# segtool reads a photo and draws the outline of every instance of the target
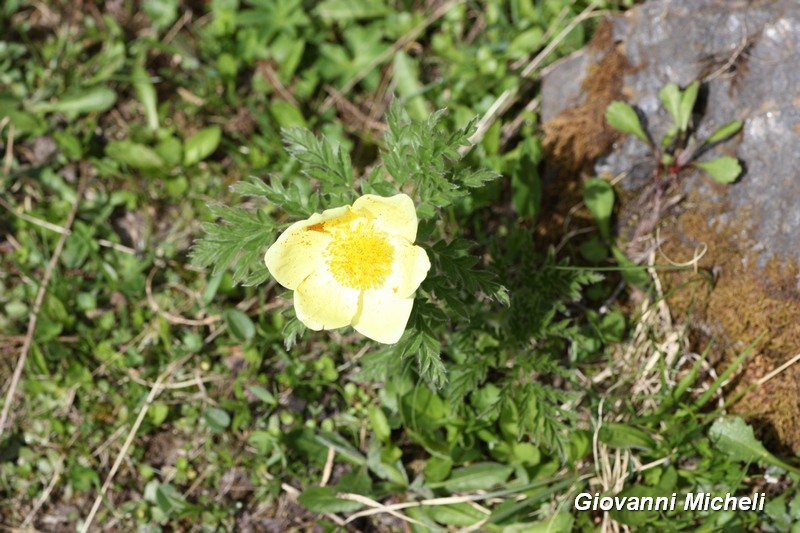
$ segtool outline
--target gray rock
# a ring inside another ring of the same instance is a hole
[[[699,138],[705,138],[718,127],[735,118],[746,121],[742,133],[703,155],[702,160],[725,154],[739,157],[747,170],[738,182],[727,187],[712,187],[710,178],[696,174],[685,178],[685,188],[700,187],[700,193],[729,206],[719,217],[733,221],[744,208],[749,211],[749,239],[759,244],[759,265],[772,257],[800,260],[800,178],[798,168],[800,161],[800,6],[796,0],[751,1],[696,0],[652,0],[612,19],[614,40],[620,42],[630,68],[624,79],[624,91],[629,102],[645,114],[649,131],[657,141],[670,125],[669,115],[660,105],[658,91],[670,81],[684,86],[696,79],[702,80],[703,113],[696,120]],[[593,51],[572,55],[550,70],[542,81],[542,115],[546,120],[581,101],[580,88],[591,64]],[[595,172],[616,174],[634,170],[623,182],[624,187],[638,189],[651,175],[653,157],[647,145],[627,135],[610,154],[596,161]]]

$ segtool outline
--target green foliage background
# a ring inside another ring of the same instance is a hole
[[[603,461],[625,458],[629,467],[619,475],[626,494],[764,489],[765,472],[788,481],[793,467],[764,449],[743,421],[722,419],[714,402],[723,383],[702,371],[702,359],[684,366],[659,362],[660,386],[631,394],[643,368],[629,368],[619,356],[641,318],[625,304],[624,282],[648,289],[649,273],[616,254],[609,224],[615,195],[606,181],[589,181],[585,203],[599,225],[590,237],[595,255],[579,245],[550,250],[534,237],[541,209],[540,147],[535,83],[519,73],[591,4],[582,0],[393,1],[151,0],[112,3],[26,2],[11,0],[0,6],[0,132],[4,154],[0,179],[0,383],[9,384],[41,281],[61,235],[69,232],[46,291],[28,358],[0,443],[0,524],[57,531],[81,529],[95,501],[100,503],[92,526],[121,531],[305,530],[313,523],[325,530],[380,531],[403,530],[567,531],[597,528],[602,515],[571,511],[577,492],[612,492],[617,480],[603,478]],[[400,189],[414,194],[421,222],[419,241],[433,259],[433,271],[421,288],[407,334],[396,347],[374,346],[349,330],[312,334],[294,319],[285,291],[270,281],[261,261],[265,249],[285,224],[366,193],[389,195]],[[616,514],[611,518],[631,527],[788,530],[800,517],[800,502],[794,489],[772,491],[766,513]],[[544,55],[543,66],[585,45],[598,19],[588,17]],[[516,107],[491,124],[474,147],[469,140],[477,123],[506,90],[518,96]],[[341,523],[377,503],[404,503],[401,517],[384,512]],[[612,0],[592,2],[591,8],[616,11],[630,6]],[[610,368],[616,380],[594,379]]]

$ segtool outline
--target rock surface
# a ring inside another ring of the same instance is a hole
[[[603,157],[562,148],[571,142],[562,134],[565,119],[580,106],[596,118],[608,102],[592,102],[592,79],[606,54],[621,53],[618,94],[641,111],[653,138],[659,140],[671,122],[659,102],[658,91],[670,81],[685,86],[697,79],[703,83],[694,119],[700,139],[706,137],[719,126],[735,118],[745,120],[741,133],[702,156],[701,160],[729,154],[740,159],[746,171],[736,183],[725,187],[694,171],[679,176],[684,199],[670,217],[661,221],[659,249],[683,262],[700,244],[709,248],[698,264],[714,277],[713,285],[673,301],[673,310],[692,310],[691,322],[708,337],[716,337],[723,352],[731,357],[754,341],[756,349],[742,380],[750,383],[800,352],[800,296],[797,263],[800,259],[800,17],[797,0],[752,1],[742,0],[651,0],[609,21],[613,42],[583,50],[553,67],[542,79],[542,110],[546,144],[553,162],[561,166],[566,153],[575,159],[565,167],[591,169],[598,175],[626,175],[619,186],[630,191],[642,190],[653,177],[655,162],[648,146],[631,136],[621,137]],[[778,446],[800,449],[800,371],[795,364],[740,403],[741,411],[757,412]],[[669,282],[673,287],[690,279],[687,274],[675,274]]]

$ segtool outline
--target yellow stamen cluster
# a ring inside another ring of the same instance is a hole
[[[379,287],[383,284],[391,272],[394,255],[393,246],[389,243],[386,234],[366,231],[362,231],[343,233],[335,236],[326,249],[327,263],[333,276],[338,282],[347,287],[363,290]]]

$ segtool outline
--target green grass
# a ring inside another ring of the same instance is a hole
[[[5,2],[0,9],[0,384],[17,387],[0,438],[0,526],[49,531],[99,530],[162,531],[307,530],[311,524],[360,531],[440,531],[472,526],[485,532],[599,530],[603,514],[576,512],[572,504],[577,493],[769,492],[763,513],[612,513],[610,518],[635,529],[788,531],[800,517],[794,460],[771,455],[739,419],[720,418],[724,389],[700,356],[690,353],[680,328],[665,328],[661,298],[646,270],[609,258],[608,216],[614,193],[595,181],[586,203],[601,226],[585,238],[599,244],[600,257],[589,263],[580,253],[583,236],[554,252],[534,238],[542,206],[538,170],[542,160],[537,113],[525,107],[536,95],[536,82],[520,74],[534,58],[541,67],[587,44],[598,19],[589,17],[562,33],[590,4],[585,1],[484,0],[428,3],[397,0],[290,2],[217,0],[205,3],[152,0],[134,3]],[[394,348],[371,343],[348,328],[331,332],[307,332],[294,317],[290,295],[270,280],[260,258],[276,234],[289,222],[370,192],[386,194],[404,187],[415,194],[421,223],[419,240],[435,266],[421,288],[407,336]],[[618,284],[642,285],[648,313],[634,312]],[[499,98],[510,98],[510,111],[482,123],[473,147],[466,139]],[[593,7],[615,11],[629,5],[607,0]],[[38,319],[29,349],[25,335],[31,315]],[[19,382],[12,377],[24,353]]]

